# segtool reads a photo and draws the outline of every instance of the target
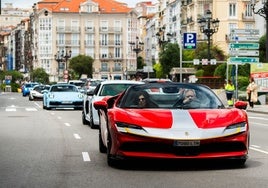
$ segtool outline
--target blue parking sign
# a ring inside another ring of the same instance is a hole
[[[183,38],[183,45],[184,49],[196,49],[196,33],[184,33]]]

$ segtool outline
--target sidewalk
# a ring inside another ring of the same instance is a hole
[[[248,112],[252,112],[259,113],[268,114],[268,105],[254,105],[254,108],[248,107],[246,111]]]

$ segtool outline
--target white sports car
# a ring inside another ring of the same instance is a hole
[[[35,85],[31,91],[30,89],[29,98],[30,101],[35,100],[42,100],[43,98],[43,91],[45,90],[49,90],[50,86],[51,85],[36,85],[36,87]]]
[[[106,96],[114,96],[122,92],[130,86],[134,85],[143,84],[145,83],[143,82],[127,80],[108,80],[100,83],[95,89],[96,90],[91,90],[86,93],[88,94],[84,96],[83,110],[82,113],[82,121],[84,125],[90,125],[91,128],[97,128],[99,125],[99,119],[98,112],[93,106],[94,102],[102,99]]]

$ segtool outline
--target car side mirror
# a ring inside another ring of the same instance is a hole
[[[247,108],[248,103],[244,101],[237,101],[236,103],[235,101],[234,107],[240,109],[246,110]]]

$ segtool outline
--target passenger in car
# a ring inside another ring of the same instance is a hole
[[[138,96],[138,107],[145,108],[156,108],[159,106],[153,102],[150,98],[149,94],[147,92],[143,91],[144,92],[140,92]]]

